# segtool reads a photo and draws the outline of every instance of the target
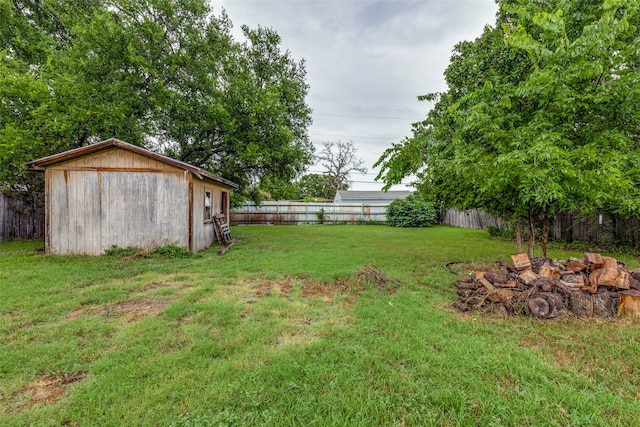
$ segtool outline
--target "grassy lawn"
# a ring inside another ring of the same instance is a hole
[[[442,268],[444,263],[456,260],[459,277],[475,264],[506,260],[515,249],[511,243],[490,239],[485,232],[443,227],[424,229],[397,229],[381,226],[234,227],[232,234],[241,240],[223,256],[216,255],[217,247],[191,258],[47,256],[41,253],[43,242],[0,243],[0,426],[166,425],[170,426],[255,425],[286,426],[437,426],[640,425],[640,321],[624,319],[601,320],[566,317],[552,321],[458,313],[449,306],[455,299],[455,276]],[[400,285],[383,287],[358,279],[358,271],[373,264]],[[582,253],[553,250],[550,255],[557,258],[582,257]],[[638,259],[618,255],[631,268],[638,268]]]

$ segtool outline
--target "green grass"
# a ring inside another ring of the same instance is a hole
[[[508,242],[488,238],[485,232],[445,227],[402,229],[379,226],[234,227],[237,243],[223,256],[217,256],[215,247],[196,256],[184,258],[102,256],[90,258],[43,255],[43,242],[9,242],[0,244],[0,426],[168,425],[173,426],[239,425],[300,426],[426,426],[640,425],[640,321],[624,319],[578,319],[568,316],[549,322],[456,312],[449,306],[455,298],[454,275],[442,268],[446,262],[488,263],[509,258],[515,247]],[[353,279],[362,266],[373,264],[402,283],[395,294],[381,292],[374,286]],[[559,259],[583,254],[556,249],[550,255]],[[630,269],[638,266],[638,259],[620,254]]]

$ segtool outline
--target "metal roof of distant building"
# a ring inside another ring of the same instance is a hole
[[[339,190],[337,193],[339,194],[341,199],[360,200],[370,200],[374,199],[393,200],[406,197],[412,193],[411,191],[359,191]]]

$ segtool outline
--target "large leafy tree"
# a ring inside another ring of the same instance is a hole
[[[529,254],[533,254],[536,224],[542,224],[545,244],[550,220],[556,212],[569,209],[591,210],[605,206],[623,214],[637,211],[640,154],[637,149],[640,127],[639,42],[637,38],[638,6],[635,1],[538,1],[511,0],[501,2],[496,27],[487,27],[480,39],[458,45],[446,74],[449,90],[437,97],[438,102],[424,123],[402,144],[387,151],[378,162],[384,167],[380,177],[390,182],[407,171],[420,170],[423,185],[450,205],[463,208],[480,207],[517,222],[523,221],[529,225]]]
[[[259,198],[260,186],[269,181],[290,182],[311,163],[313,150],[307,135],[311,112],[305,101],[308,89],[303,62],[296,62],[280,48],[281,40],[273,30],[243,28],[245,41],[235,41],[231,34],[232,25],[225,13],[215,16],[204,0],[150,0],[142,2],[129,0],[61,0],[21,1],[0,0],[1,76],[0,141],[0,177],[5,184],[24,184],[29,176],[23,167],[26,161],[114,136],[208,169],[240,184],[243,197]]]

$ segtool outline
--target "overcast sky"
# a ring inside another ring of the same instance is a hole
[[[446,90],[443,74],[455,44],[463,40],[473,40],[481,34],[484,25],[494,25],[497,6],[493,0],[390,0],[384,1],[362,0],[210,0],[217,15],[223,7],[237,30],[241,25],[269,27],[275,30],[282,38],[281,49],[290,51],[293,58],[306,61],[307,82],[310,86],[307,102],[313,111],[313,123],[309,130],[310,137],[319,152],[324,141],[352,141],[357,150],[357,156],[364,160],[369,171],[368,175],[355,174],[351,176],[353,190],[381,190],[382,184],[373,182],[377,172],[372,166],[385,149],[411,135],[411,124],[425,118],[431,104],[417,101],[417,96]],[[322,172],[321,166],[312,166],[309,172]],[[406,189],[397,185],[394,190]]]

